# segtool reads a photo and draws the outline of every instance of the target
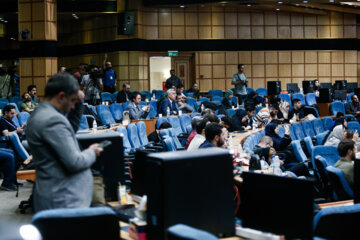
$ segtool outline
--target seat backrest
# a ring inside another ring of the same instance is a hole
[[[323,123],[321,120],[322,119],[314,119],[313,121],[312,119],[312,123],[311,121],[315,134],[315,135],[319,134],[323,132],[324,132],[324,128]]]
[[[145,98],[150,100],[152,95],[151,94],[149,91],[141,91],[140,95],[141,94],[143,96],[145,96]]]
[[[254,90],[253,88],[252,88],[247,88],[247,92],[248,94],[255,91]]]
[[[304,138],[305,145],[307,150],[310,155],[311,155],[314,147],[312,140],[310,136],[308,136]]]
[[[101,100],[104,101],[110,101],[111,103],[112,99],[111,93],[107,92],[102,92],[101,95]]]
[[[181,115],[179,118],[181,127],[184,133],[186,133],[188,129],[188,127],[189,125],[191,130],[191,119],[189,115]]]
[[[126,108],[130,103],[130,101],[126,102],[125,101],[122,105],[123,110],[127,109]]]
[[[30,118],[30,114],[27,112],[20,112],[17,117],[18,117],[19,122],[19,126],[20,125],[26,124],[29,118]]]
[[[316,135],[316,144],[318,145],[322,145],[324,141],[324,140],[327,135],[329,131],[330,130],[327,130],[321,133]]]
[[[107,207],[92,207],[90,208],[67,208],[44,210],[37,213],[32,217],[32,223],[40,232],[44,240],[45,239],[67,239],[71,240],[78,239],[101,239],[118,240],[120,239],[119,228],[119,223],[114,211]]]
[[[301,140],[305,138],[305,134],[304,134],[302,126],[301,127],[300,123],[296,122],[292,125],[294,132],[294,133],[296,137],[296,139]]]
[[[23,146],[17,134],[17,133],[14,132],[9,134],[9,138],[16,153],[20,158],[23,161],[25,161],[29,156],[28,152],[26,150]]]
[[[194,92],[188,92],[186,93],[183,94],[187,97],[189,97],[193,98],[194,94]]]
[[[353,192],[342,171],[332,166],[331,166],[326,167],[326,168],[332,187],[336,193],[337,201],[346,200],[353,198]]]
[[[214,96],[217,96],[221,98],[222,96],[223,98],[223,94],[222,90],[218,89],[212,89],[214,90],[209,90],[208,94],[211,96],[212,99]]]
[[[301,105],[305,105],[305,99],[303,94],[299,93],[294,93],[292,96],[292,100],[295,99],[299,99],[301,103]]]
[[[182,132],[183,134],[183,131],[180,124],[179,118],[176,116],[170,116],[168,119],[168,120],[175,132],[176,136],[179,136]]]
[[[218,96],[213,96],[211,99],[212,102],[217,101],[218,101],[222,102],[222,98]]]
[[[1,104],[3,102],[7,104],[9,103],[8,99],[4,98],[0,98],[0,100]]]
[[[291,139],[293,140],[297,140],[297,136],[295,134],[294,129],[292,125],[289,125],[289,134]]]
[[[123,116],[123,110],[121,104],[117,103],[114,103],[110,105],[110,110],[113,117],[116,121],[118,121],[122,120]]]
[[[199,100],[201,102],[208,101],[210,100],[206,97],[200,97]]]
[[[166,95],[166,93],[162,90],[156,90],[155,94],[155,98],[158,100],[162,98],[162,96]]]
[[[295,156],[299,162],[304,162],[308,159],[303,151],[302,146],[301,148],[301,144],[299,140],[293,140],[291,143]]]
[[[320,145],[314,147],[311,156],[312,156],[312,160],[313,166],[315,166],[315,162],[314,160],[315,156],[319,155],[323,157],[326,161],[328,166],[333,166],[340,158],[338,151],[336,146],[328,146]]]
[[[156,122],[156,129],[159,129],[160,125],[165,122],[169,122],[166,118],[162,117],[159,117]]]
[[[137,128],[135,124],[132,123],[128,125],[127,129],[129,141],[133,149],[134,148],[140,148],[142,146],[140,141],[139,139],[138,132]]]
[[[176,151],[176,147],[174,143],[172,138],[167,136],[165,136],[163,140],[164,143],[166,147],[167,152],[168,151]]]
[[[324,117],[322,120],[324,129],[325,131],[330,129],[330,126],[333,121],[331,117]]]
[[[233,96],[231,100],[235,105],[236,107],[238,104],[238,98],[235,96]]]
[[[146,133],[146,126],[144,122],[142,121],[140,121],[136,123],[136,125],[137,129],[140,142],[142,146],[144,146],[148,144],[149,143],[148,140]]]
[[[177,137],[177,136],[173,128],[170,128],[168,129],[169,135],[172,139],[174,144],[175,144],[176,148],[181,148],[182,146],[178,138]]]
[[[347,102],[351,102],[352,101],[351,98],[354,94],[354,92],[353,92],[349,93],[349,94],[347,98]]]
[[[279,94],[278,97],[284,101],[289,103],[291,106],[291,99],[289,94]]]
[[[197,117],[201,117],[201,114],[199,113],[192,113],[191,116],[191,118]]]
[[[97,106],[97,112],[100,118],[102,123],[105,125],[109,125],[116,122],[111,113],[109,107],[108,107],[105,105],[101,104]]]
[[[129,141],[127,129],[123,126],[119,125],[121,126],[118,126],[116,131],[120,133],[122,135],[123,139],[123,145],[125,149],[125,151],[130,151],[132,149],[131,145]]]
[[[314,93],[309,93],[307,94],[306,94],[305,98],[306,102],[306,106],[307,105],[311,106],[317,104],[316,98],[316,94]]]
[[[285,130],[283,126],[279,125],[278,124],[278,128],[279,132],[278,130],[278,134],[280,137],[284,137],[285,133]]]
[[[344,104],[340,101],[335,101],[330,104],[330,113],[331,115],[335,115],[338,113],[336,112],[341,112],[345,114],[345,109]]]
[[[18,116],[14,116],[12,119],[12,120],[16,127],[20,127],[21,126],[17,117]]]
[[[354,205],[335,206],[321,209],[314,217],[313,224],[314,236],[318,237],[322,239],[354,239],[354,236],[360,236],[360,228],[358,227],[358,223],[360,219],[360,204],[352,204]]]
[[[87,117],[84,115],[82,115],[79,127],[78,131],[79,130],[84,130],[89,129],[88,120],[87,122]]]
[[[162,140],[165,136],[169,136],[169,132],[168,129],[163,129],[161,130],[160,131],[160,138],[162,138]]]
[[[111,94],[111,98],[112,102],[114,102],[115,103],[117,99],[118,92],[115,92]]]
[[[18,103],[16,102],[23,100],[18,96],[14,96],[9,99],[10,104],[11,102],[14,103]]]
[[[306,136],[308,136],[312,138],[315,136],[315,131],[314,133],[313,127],[311,123],[312,122],[307,121],[303,121],[302,123],[303,131],[304,132]]]
[[[353,130],[354,134],[357,129],[358,134],[359,132],[360,134],[360,126],[359,122],[352,121],[347,123],[347,128]]]
[[[267,89],[265,88],[259,88],[255,90],[257,91],[255,92],[259,95],[257,96],[263,97],[268,95]]]
[[[98,115],[97,112],[96,108],[92,105],[88,105],[88,108],[92,109],[95,114]]]
[[[319,156],[315,156],[315,163],[316,165],[314,169],[316,169],[315,174],[316,172],[317,176],[320,180],[320,184],[322,185],[323,191],[326,197],[330,199],[335,199],[333,192],[333,190],[331,186],[328,174],[326,170],[327,165],[326,158],[325,160],[322,156],[318,155]]]

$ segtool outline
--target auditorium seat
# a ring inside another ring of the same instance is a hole
[[[0,98],[0,103],[6,103],[6,106],[9,102],[8,99],[4,98]]]
[[[176,136],[178,136],[182,134],[183,133],[184,133],[181,127],[179,119],[177,116],[172,116],[168,117],[168,120],[172,127],[172,129],[174,129]]]
[[[134,152],[135,150],[135,148],[132,148],[132,147],[129,141],[127,129],[123,126],[122,125],[118,126],[116,131],[120,133],[123,138],[123,142],[124,152],[127,153]]]
[[[184,133],[190,133],[192,129],[191,124],[191,119],[189,115],[181,115],[179,118],[181,127]]]
[[[149,105],[153,107],[157,113],[157,101],[155,100],[151,100],[150,102],[149,100]]]
[[[330,129],[330,125],[331,125],[333,121],[331,117],[324,117],[322,120],[324,128],[325,131]]]
[[[112,98],[111,93],[107,92],[102,92],[101,95],[101,101],[103,102],[105,101],[112,102]]]
[[[116,122],[112,115],[108,106],[101,104],[97,106],[97,111],[98,115],[100,118],[103,125],[108,125],[109,127],[111,123],[115,123]]]
[[[121,104],[117,103],[114,103],[110,105],[110,111],[112,115],[116,122],[120,122],[122,120],[123,116],[123,110]]]
[[[307,93],[305,97],[306,103],[306,105],[311,106],[315,105],[316,104],[317,104],[316,98],[316,94],[314,93],[308,93],[308,95]]]
[[[313,119],[315,120],[311,120],[313,121],[311,122],[316,135],[321,133],[325,131],[323,124],[324,123],[320,120],[322,119]]]
[[[255,91],[254,90],[253,88],[252,88],[247,88],[247,92],[248,94]]]
[[[279,94],[278,97],[284,101],[289,103],[291,107],[292,103],[291,105],[291,99],[289,94]]]
[[[236,107],[238,104],[238,98],[235,96],[233,96],[231,100],[235,105]]]
[[[14,96],[10,98],[9,101],[11,103],[17,103],[18,101],[22,101],[22,99],[18,96]]]
[[[303,121],[302,123],[303,131],[304,132],[306,136],[308,136],[312,138],[315,136],[315,131],[314,133],[313,127],[311,123],[312,122],[307,121]]]
[[[208,101],[210,100],[206,97],[200,97],[199,100],[199,102],[203,102]]]
[[[122,103],[123,112],[124,111],[125,111],[127,106],[130,104],[130,101]]]
[[[193,98],[194,94],[194,92],[188,92],[183,94],[187,97]]]
[[[164,145],[166,149],[166,151],[171,151],[169,152],[176,151],[176,147],[174,143],[172,138],[168,136],[165,136],[162,141],[163,141]]]
[[[326,161],[328,166],[333,166],[340,158],[338,151],[336,146],[329,146],[319,145],[314,147],[311,156],[311,158],[313,166],[315,166],[315,157],[318,155],[322,156]]]
[[[17,117],[19,121],[19,125],[22,126],[22,125],[27,123],[28,119],[30,118],[30,114],[27,112],[20,112]]]
[[[191,106],[196,113],[198,107],[197,102],[195,99],[191,98],[190,98],[185,101],[185,102]]]
[[[152,96],[151,92],[149,91],[142,91],[140,92],[141,96],[145,96],[145,100],[146,99],[150,100]]]
[[[218,96],[215,96],[211,98],[211,102],[219,101],[221,103],[222,102],[222,98]]]
[[[223,93],[222,90],[216,89],[212,89],[214,90],[209,90],[208,93],[211,98],[215,97],[216,96],[220,97],[221,98],[223,97]]]
[[[357,129],[357,131],[360,135],[360,126],[359,122],[352,121],[347,123],[347,128],[353,130],[354,134]]]
[[[139,149],[143,146],[142,145],[139,138],[138,133],[138,132],[137,128],[135,124],[132,123],[127,126],[128,138],[132,148]]]
[[[335,101],[330,104],[330,113],[333,117],[334,116],[338,113],[336,112],[342,112],[344,114],[346,113],[345,110],[344,104],[340,101]]]
[[[305,99],[303,94],[301,93],[295,93],[293,94],[292,95],[292,100],[297,99],[299,99],[301,103],[301,105],[303,105],[304,107],[305,103]]]
[[[309,136],[308,136],[304,138],[304,142],[305,142],[306,149],[310,156],[311,156],[314,146],[312,140]]]
[[[257,96],[264,97],[268,95],[267,89],[265,88],[258,88],[256,91],[256,93],[259,95]]]
[[[305,154],[301,146],[300,140],[293,140],[291,143],[291,145],[293,149],[294,154],[296,158],[299,162],[304,162],[308,160],[308,159]]]
[[[155,93],[155,99],[158,100],[160,99],[165,95],[167,94],[162,90],[156,90]]]
[[[232,109],[226,109],[226,111],[228,115],[230,118],[236,114],[236,111]]]
[[[191,118],[197,117],[201,117],[201,114],[199,113],[192,113],[191,116]]]
[[[327,165],[326,170],[328,174],[331,185],[335,193],[336,199],[335,198],[336,201],[347,200],[352,199],[354,196],[353,191],[350,185],[347,181],[345,177],[343,172],[339,169],[336,168],[332,166],[328,166]]]
[[[293,130],[297,140],[301,140],[305,138],[305,135],[302,127],[300,123],[296,122],[292,125]]]
[[[327,130],[321,133],[316,135],[316,144],[319,145],[323,145],[323,142],[329,131],[330,130]]]
[[[160,125],[165,122],[169,122],[166,118],[162,117],[159,117],[156,122],[156,129],[159,129]]]
[[[15,112],[18,113],[19,113],[19,109],[16,103],[11,102],[7,105],[11,105],[15,107]]]
[[[87,117],[84,115],[82,115],[80,123],[78,130],[81,131],[81,130],[85,130],[89,129],[88,120],[87,122]]]
[[[350,92],[352,93],[349,93],[347,98],[347,102],[351,102],[352,101],[351,98],[354,94],[354,92]]]
[[[285,130],[283,126],[279,125],[278,124],[278,128],[279,132],[278,130],[278,135],[283,138],[285,134]]]
[[[289,127],[289,132],[291,140],[297,140],[297,136],[296,136],[292,125],[288,125]]]

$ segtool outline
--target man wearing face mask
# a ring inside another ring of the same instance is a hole
[[[103,76],[104,82],[104,92],[108,92],[113,93],[115,92],[116,84],[116,76],[115,72],[112,68],[112,66],[111,62],[107,61],[105,65],[104,78]]]

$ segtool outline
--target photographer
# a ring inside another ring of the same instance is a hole
[[[81,82],[81,86],[83,91],[85,95],[85,102],[92,105],[98,105],[100,102],[100,92],[101,92],[103,88],[102,75],[97,66],[89,66],[89,78],[83,78]]]

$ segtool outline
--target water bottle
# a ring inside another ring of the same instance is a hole
[[[170,114],[170,109],[171,108],[167,107],[167,115],[169,118]]]
[[[96,132],[97,130],[97,123],[94,119],[93,121],[93,131]]]
[[[271,162],[272,169],[272,173],[275,175],[281,175],[280,163],[279,157],[277,155],[273,155],[272,158],[272,164]]]
[[[228,142],[229,148],[231,148],[233,144],[233,141],[232,136],[229,136]]]
[[[152,100],[155,100],[156,98],[155,93],[153,93],[152,98]]]
[[[205,109],[205,108],[203,104],[201,104],[201,111],[202,113]]]
[[[268,99],[269,98],[265,97],[265,101],[266,105],[265,103],[267,109],[268,107]]]
[[[253,121],[252,125],[252,129],[254,132],[257,128],[257,123],[254,121]]]

